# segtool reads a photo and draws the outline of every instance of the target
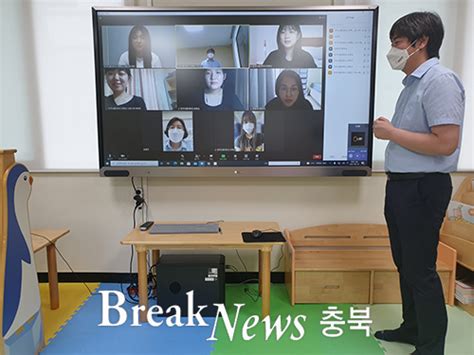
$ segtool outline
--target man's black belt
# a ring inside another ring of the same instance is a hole
[[[399,180],[405,180],[420,179],[426,176],[433,175],[443,175],[446,173],[440,173],[436,172],[430,173],[400,173],[386,172],[386,174],[388,178],[388,180],[398,181]]]

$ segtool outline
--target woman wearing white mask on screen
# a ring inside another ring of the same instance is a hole
[[[186,141],[189,135],[184,121],[177,117],[173,117],[168,123],[164,132],[167,139],[165,139],[164,151],[169,152],[174,152],[191,151],[193,150],[191,142]]]
[[[259,152],[263,151],[264,144],[263,141],[263,136],[261,133],[257,133],[257,120],[255,114],[251,111],[245,111],[242,116],[241,123],[241,127],[239,136],[235,139],[234,146],[235,151],[240,152]]]

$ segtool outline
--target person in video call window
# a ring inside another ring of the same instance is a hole
[[[269,101],[265,107],[268,110],[314,110],[310,102],[304,98],[304,95],[300,76],[294,70],[284,70],[278,75],[275,85],[275,91],[276,97]]]
[[[257,120],[255,114],[251,111],[246,111],[242,114],[241,123],[241,127],[239,136],[235,139],[234,146],[235,151],[240,152],[259,152],[263,151],[263,135],[257,132]]]
[[[125,109],[146,110],[146,106],[144,100],[140,97],[128,93],[127,91],[131,77],[130,69],[126,68],[115,68],[113,69],[107,69],[105,73],[105,78],[109,87],[113,93],[105,98],[105,105],[106,109]]]
[[[201,67],[208,68],[217,68],[222,66],[220,62],[214,58],[215,56],[215,52],[214,48],[209,48],[207,51],[206,55],[206,59],[204,59],[201,63]]]
[[[125,51],[120,57],[118,65],[123,66],[139,68],[156,68],[162,66],[159,56],[151,51],[151,39],[148,30],[143,25],[137,25],[132,28],[129,34],[128,45],[128,51]]]
[[[278,49],[269,54],[263,63],[263,65],[270,65],[275,68],[316,68],[317,66],[311,54],[303,50],[301,46],[302,33],[299,25],[280,25],[277,32],[277,41]]]
[[[204,91],[200,97],[199,108],[205,110],[243,110],[243,105],[237,96],[227,87],[225,91],[223,87],[226,79],[226,72],[222,69],[206,69],[204,72]]]
[[[182,119],[177,117],[173,117],[167,124],[166,128],[164,133],[166,137],[165,142],[164,151],[168,152],[172,152],[193,151],[192,146],[186,139],[188,136],[188,132],[185,123]]]
[[[444,35],[442,20],[437,14],[426,12],[415,12],[402,17],[393,24],[389,34],[391,48],[387,55],[391,68],[404,71],[403,88],[398,99],[392,121],[380,116],[374,123],[374,133],[377,138],[389,141],[385,154],[385,168],[388,179],[386,186],[385,213],[393,259],[399,273],[403,322],[397,329],[376,331],[374,335],[378,339],[412,344],[417,348],[412,354],[443,355],[447,328],[447,315],[442,285],[436,267],[439,232],[452,194],[452,183],[449,173],[456,170],[459,157],[461,136],[465,105],[465,93],[462,83],[456,74],[439,63],[439,51]]]

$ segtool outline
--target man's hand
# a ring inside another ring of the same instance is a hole
[[[391,123],[387,118],[381,116],[376,120],[374,121],[373,128],[374,134],[378,139],[387,140],[391,140],[393,132],[395,129]]]

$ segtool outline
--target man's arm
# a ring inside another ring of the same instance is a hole
[[[460,128],[458,125],[452,124],[439,125],[431,127],[431,133],[423,133],[413,132],[394,127],[388,119],[384,117],[379,117],[374,123],[374,133],[377,138],[384,140],[390,140],[407,149],[421,154],[430,155],[440,155],[449,156],[455,151],[459,144]]]

